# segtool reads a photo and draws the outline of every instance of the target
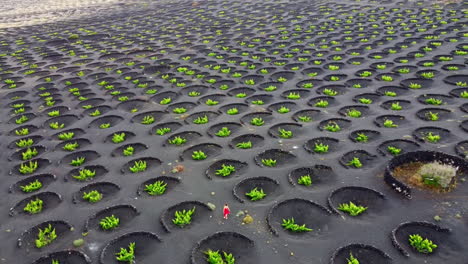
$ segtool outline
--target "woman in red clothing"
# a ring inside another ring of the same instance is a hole
[[[228,219],[228,215],[230,214],[230,210],[227,204],[225,204],[223,208],[223,215],[224,219]]]

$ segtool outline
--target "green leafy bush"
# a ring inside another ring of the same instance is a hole
[[[357,205],[350,201],[349,203],[344,203],[339,205],[338,210],[345,212],[352,216],[357,216],[361,214],[367,210],[367,207],[362,207],[364,206]]]
[[[54,229],[50,223],[47,227],[42,230],[43,229],[39,229],[39,232],[37,237],[35,240],[35,244],[37,248],[41,248],[46,246],[53,242],[57,237],[55,227]]]
[[[19,171],[22,174],[31,174],[35,172],[38,168],[38,162],[36,161],[29,161],[29,163],[24,163],[20,164]]]
[[[442,164],[438,162],[431,162],[421,166],[418,173],[421,175],[424,184],[434,186],[438,186],[443,188],[447,188],[453,180],[457,172],[457,168],[450,165]]]
[[[125,141],[126,135],[127,134],[123,132],[121,133],[114,133],[112,137],[112,142],[117,144]]]
[[[183,227],[191,223],[192,219],[192,216],[195,212],[195,207],[192,208],[194,209],[188,210],[176,211],[172,220],[174,224],[180,227]]]
[[[206,260],[208,264],[235,264],[235,259],[233,255],[231,253],[223,252],[223,256],[219,251],[214,251],[210,249],[209,249],[203,253],[206,255]],[[224,260],[223,258],[224,256]]]
[[[257,201],[263,199],[267,194],[264,193],[263,189],[255,187],[254,189],[253,189],[249,192],[245,193],[246,196],[250,198],[251,201]]]
[[[429,254],[433,252],[438,246],[435,244],[430,240],[426,238],[421,237],[419,234],[412,234],[414,235],[409,235],[409,244],[420,253]]]
[[[37,198],[36,199],[29,201],[23,209],[26,212],[30,214],[36,214],[41,212],[43,208],[43,202],[41,199]]]
[[[109,230],[114,229],[119,226],[120,222],[120,220],[119,218],[114,216],[115,215],[111,215],[101,219],[99,223],[100,227],[104,230]]]
[[[103,196],[100,192],[96,190],[93,190],[89,192],[84,192],[82,198],[87,201],[91,203],[95,203],[101,200]]]
[[[193,151],[192,158],[194,160],[203,160],[207,158],[207,156],[203,151],[199,150],[200,151]]]
[[[283,219],[282,222],[282,227],[287,230],[289,230],[293,232],[308,232],[313,230],[309,228],[304,224],[302,225],[296,224],[294,218],[289,218],[291,219]]]
[[[20,187],[23,192],[28,193],[33,192],[43,187],[42,183],[37,179],[35,181],[31,182],[28,184]]]
[[[262,159],[261,161],[263,165],[267,166],[268,167],[275,167],[277,163],[277,161],[272,159]]]
[[[82,168],[84,169],[79,170],[79,175],[77,175],[71,176],[75,179],[81,181],[85,181],[92,178],[96,175],[96,171],[92,171],[88,169]]]
[[[146,192],[150,195],[154,196],[155,195],[161,195],[165,193],[167,187],[167,183],[163,182],[165,181],[159,180],[161,181],[157,181],[151,184],[145,185],[145,192]]]
[[[306,186],[310,186],[312,184],[312,180],[310,175],[304,175],[298,178],[298,184]]]
[[[135,247],[135,243],[133,242],[131,242],[128,247],[128,249],[126,248],[121,248],[119,252],[117,253],[116,254],[116,259],[121,262],[126,262],[129,264],[134,264],[135,262],[135,251],[134,253]]]
[[[221,169],[216,170],[216,173],[214,174],[219,175],[225,177],[230,175],[237,170],[235,168],[233,165],[229,165],[223,164],[221,165]]]
[[[129,167],[129,169],[132,173],[136,173],[145,171],[147,168],[147,162],[143,160],[137,160],[139,161],[135,161],[133,166]]]

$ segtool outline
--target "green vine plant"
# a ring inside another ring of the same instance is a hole
[[[252,148],[252,144],[253,145],[251,141],[248,141],[244,142],[240,142],[236,144],[236,147],[242,149],[248,149]]]
[[[293,132],[291,131],[280,128],[278,131],[279,135],[279,137],[286,139],[292,138],[293,136]]]
[[[216,136],[221,137],[227,137],[231,135],[231,131],[230,129],[226,127],[222,127],[216,134]]]
[[[177,136],[172,139],[170,139],[168,140],[169,144],[176,145],[178,146],[186,143],[187,141],[188,140],[179,136]]]
[[[207,156],[203,151],[199,150],[200,151],[193,151],[192,158],[194,160],[203,160],[207,158]]]
[[[120,219],[119,218],[114,216],[115,215],[111,215],[101,219],[99,223],[100,227],[104,230],[110,230],[114,229],[118,227],[120,223]]]
[[[116,144],[120,143],[125,141],[126,135],[126,133],[122,133],[124,132],[120,133],[114,133],[112,137],[112,142]]]
[[[165,128],[160,128],[156,130],[156,134],[161,136],[171,132],[172,131],[171,128],[167,127],[163,127]]]
[[[329,149],[329,145],[328,145],[321,143],[315,143],[314,152],[317,153],[327,153]]]
[[[312,184],[312,180],[310,175],[303,175],[299,177],[297,181],[299,185],[310,186]]]
[[[163,182],[165,181],[159,180],[161,181],[157,181],[151,184],[145,185],[145,192],[151,196],[162,195],[164,194],[167,188],[167,183]]]
[[[82,196],[83,199],[91,203],[95,203],[101,200],[103,196],[100,192],[96,190],[93,190],[89,192],[84,192]]]
[[[134,153],[134,148],[131,146],[126,147],[128,148],[123,149],[122,155],[123,154],[125,156],[132,156]]]
[[[347,258],[347,264],[360,264],[359,260],[352,255],[352,253],[350,253],[350,256],[348,260]]]
[[[30,149],[32,148],[28,148],[28,149],[21,153],[23,161],[24,160],[28,160],[38,155],[38,152],[36,148]]]
[[[267,166],[268,167],[275,167],[277,165],[277,161],[272,159],[262,159],[261,161],[263,165]]]
[[[235,264],[235,260],[234,256],[230,253],[225,252],[221,252],[224,254],[219,253],[219,251],[214,251],[210,249],[209,249],[203,253],[206,255],[206,260],[208,264]]]
[[[245,193],[246,196],[250,198],[251,201],[257,201],[265,198],[267,194],[265,193],[264,193],[263,189],[255,187],[254,189],[253,189],[249,192]]]
[[[147,162],[143,160],[137,160],[139,161],[135,161],[133,166],[129,167],[129,169],[132,173],[136,173],[145,171],[147,168]]]
[[[77,158],[72,160],[70,163],[70,165],[75,166],[81,166],[85,161],[85,157],[77,157]]]
[[[55,227],[54,229],[50,223],[47,227],[42,230],[43,229],[39,229],[39,232],[37,237],[35,240],[35,244],[37,248],[42,248],[52,243],[57,237]]]
[[[77,148],[79,147],[79,143],[75,142],[71,143],[67,143],[63,146],[63,150],[69,151],[73,151]]]
[[[84,169],[79,170],[79,175],[77,175],[71,176],[75,179],[79,181],[85,181],[94,178],[95,174],[96,176],[96,171],[92,171],[88,169],[82,168]]]
[[[37,179],[36,180],[27,184],[28,185],[20,186],[20,187],[23,192],[28,193],[33,192],[40,189],[43,186],[41,182]]]
[[[29,161],[29,163],[24,163],[20,164],[19,171],[22,174],[31,174],[35,172],[38,168],[38,162],[36,161]]]
[[[72,139],[75,135],[75,133],[73,132],[62,132],[64,133],[60,133],[58,136],[58,139],[61,140],[68,140]]]
[[[34,144],[34,141],[33,140],[29,138],[30,139],[21,139],[15,143],[17,147],[22,148],[24,148],[30,146]]]
[[[300,232],[309,232],[313,230],[313,229],[306,227],[306,225],[304,224],[300,225],[295,223],[295,222],[294,218],[290,218],[288,219],[283,219],[282,222],[282,227],[286,230],[299,233]]]
[[[43,211],[43,202],[41,199],[37,198],[36,199],[29,201],[23,209],[23,211],[28,213],[31,214],[37,214]]]
[[[173,223],[178,226],[182,228],[183,227],[190,224],[192,220],[192,216],[195,212],[195,207],[193,207],[193,209],[188,210],[176,211],[172,220]]]
[[[229,176],[230,175],[237,170],[235,168],[233,165],[229,165],[223,164],[221,165],[221,169],[216,170],[215,174],[218,175],[225,177]]]
[[[346,165],[356,168],[361,168],[363,166],[361,162],[358,157],[353,157],[353,159],[352,159],[347,163],[346,164]]]
[[[409,235],[409,238],[408,238],[410,246],[412,247],[419,252],[424,254],[428,254],[433,253],[433,252],[438,246],[430,240],[426,238],[424,238],[418,234],[412,234],[414,235]]]
[[[338,210],[348,213],[351,216],[357,216],[365,212],[368,208],[360,205],[357,205],[350,201],[349,203],[344,203],[339,205]]]
[[[120,261],[121,262],[126,262],[129,264],[134,264],[135,262],[135,250],[136,244],[133,242],[131,242],[128,247],[129,248],[120,248],[120,251],[116,253],[116,260]]]

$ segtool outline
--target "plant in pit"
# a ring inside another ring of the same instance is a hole
[[[210,249],[209,249],[203,253],[206,255],[206,260],[208,264],[235,264],[235,260],[234,256],[230,253],[223,252],[223,255],[220,254],[219,251],[214,251]],[[224,256],[224,260],[223,258]]]
[[[20,164],[19,171],[22,174],[31,174],[35,172],[38,168],[38,162],[36,161],[29,161],[29,163],[24,163]]]
[[[279,135],[279,137],[286,139],[292,138],[293,136],[293,132],[289,130],[286,130],[282,128],[281,127],[278,131]]]
[[[205,124],[209,122],[208,116],[206,115],[202,116],[200,116],[193,120],[193,123],[196,124]]]
[[[360,264],[359,260],[352,255],[352,253],[350,253],[350,257],[351,258],[347,259],[347,264]]]
[[[312,184],[312,180],[310,175],[303,175],[299,177],[297,183],[298,181],[298,184],[306,186],[310,186]]]
[[[225,112],[229,115],[235,115],[239,113],[239,110],[236,108],[231,108],[229,109]]]
[[[81,166],[85,161],[85,157],[77,157],[77,158],[72,160],[70,163],[70,165],[75,166]]]
[[[28,185],[20,186],[20,187],[23,192],[28,193],[33,192],[40,189],[43,186],[41,182],[37,179],[36,180],[27,184]]]
[[[53,123],[49,123],[49,127],[56,130],[59,129],[61,129],[65,127],[65,124],[56,122],[51,122]]]
[[[386,119],[383,124],[384,127],[391,128],[395,128],[399,126],[392,121],[394,120]]]
[[[432,186],[447,188],[453,180],[456,175],[458,168],[447,164],[443,164],[438,162],[430,162],[432,163],[427,163],[421,166],[418,172],[419,175],[421,175],[422,182],[427,185]]]
[[[192,158],[194,160],[203,160],[207,158],[207,156],[203,151],[199,150],[200,151],[193,151]]]
[[[56,110],[48,112],[48,116],[51,117],[55,117],[60,115],[60,111],[59,110]]]
[[[328,152],[329,148],[329,146],[325,144],[321,143],[315,143],[314,150],[315,153],[324,153]]]
[[[438,114],[440,113],[427,112],[429,113],[426,113],[427,120],[428,118],[431,121],[437,121],[439,118]]]
[[[282,222],[282,227],[287,230],[289,230],[293,232],[308,232],[313,230],[309,228],[304,224],[302,225],[296,224],[294,218],[289,218],[291,219],[283,219]]]
[[[243,82],[247,85],[255,85],[255,81],[252,79],[247,79],[249,80],[246,80]]]
[[[258,117],[255,117],[251,119],[250,123],[253,125],[258,126],[262,126],[265,122],[262,118]]]
[[[114,216],[115,215],[111,215],[101,219],[99,223],[100,227],[104,230],[110,230],[114,229],[119,226],[120,222],[120,220],[119,218]]]
[[[347,203],[339,204],[338,210],[348,213],[351,216],[357,216],[361,214],[367,210],[367,207],[357,205],[350,201],[351,202]]]
[[[392,103],[391,106],[391,110],[393,110],[398,111],[402,109],[402,107],[399,102],[394,102],[396,103]]]
[[[63,146],[63,149],[67,151],[73,151],[80,146],[79,145],[77,142],[72,142],[74,143],[68,143]]]
[[[329,105],[328,101],[324,100],[321,100],[317,101],[314,105],[314,106],[324,108],[328,106]]]
[[[301,98],[301,95],[299,93],[295,92],[290,92],[287,96],[287,98],[293,100],[297,100]]]
[[[173,109],[173,113],[178,114],[182,114],[188,111],[187,110],[187,109],[183,107],[178,107],[180,108],[175,108]]]
[[[386,96],[392,97],[396,97],[397,95],[397,93],[392,91],[385,91],[384,94]]]
[[[360,98],[359,101],[360,103],[365,104],[371,104],[373,101],[371,99],[365,98]]]
[[[155,182],[151,184],[145,185],[145,192],[152,196],[159,195],[161,195],[165,193],[167,187],[167,183],[163,182],[165,181],[159,180],[161,181],[155,181]]]
[[[178,145],[182,145],[182,144],[186,143],[187,139],[183,138],[179,136],[177,136],[172,139],[170,139],[168,140],[169,144]]]
[[[327,88],[322,91],[323,93],[324,94],[330,96],[334,96],[338,95],[338,92],[332,89]]]
[[[418,89],[422,88],[422,85],[418,83],[411,83],[407,86],[412,89]]]
[[[229,176],[230,175],[237,170],[235,168],[233,165],[229,165],[223,164],[221,165],[221,169],[216,170],[215,174],[218,175],[225,177]]]
[[[192,220],[192,216],[195,212],[195,207],[192,208],[194,209],[188,210],[176,211],[172,220],[172,222],[176,225],[180,227],[183,227],[190,224]]]
[[[73,132],[62,132],[64,133],[60,133],[58,136],[58,139],[61,140],[68,140],[72,139],[75,135],[75,133]]]
[[[23,161],[24,160],[28,160],[38,155],[38,151],[34,148],[33,149],[29,148],[27,150],[21,153]]]
[[[146,125],[151,124],[155,122],[155,118],[153,116],[149,115],[148,116],[144,116],[142,120],[141,119],[141,124],[145,124]]]
[[[462,98],[468,98],[468,91],[464,91],[460,93],[459,96]]]
[[[350,109],[346,114],[347,114],[347,116],[355,118],[357,118],[361,117],[362,113],[358,110],[354,109]]]
[[[135,161],[133,166],[129,167],[129,169],[132,173],[136,173],[145,171],[147,168],[147,162],[143,160],[137,160],[139,161]]]
[[[381,79],[382,81],[391,82],[393,81],[393,77],[392,76],[384,75],[380,77],[382,78]]]
[[[128,247],[128,249],[126,248],[120,248],[120,250],[117,254],[116,252],[116,260],[120,261],[121,262],[126,262],[129,264],[134,264],[135,262],[135,257],[134,253],[135,247],[135,243],[133,242],[131,242]]]
[[[366,134],[362,133],[358,133],[355,139],[356,141],[364,143],[368,141],[368,136]]]
[[[253,189],[249,192],[245,193],[246,196],[250,198],[251,201],[257,201],[262,199],[268,195],[264,193],[263,189],[255,187],[254,189]]]
[[[93,190],[89,192],[84,192],[82,196],[83,199],[91,203],[95,203],[101,200],[103,195],[99,191],[95,190]]]
[[[17,119],[15,121],[16,124],[22,124],[28,121],[29,119],[27,116],[23,115],[21,116]]]
[[[362,77],[368,77],[372,76],[372,72],[366,71],[363,72],[359,74],[361,78]]]
[[[207,99],[205,103],[206,105],[211,106],[219,104],[219,101],[214,100],[210,99]]]
[[[99,128],[102,129],[106,129],[112,126],[111,125],[110,123],[103,123],[99,125]]]
[[[228,130],[230,129],[226,127],[222,127],[215,135],[219,137],[227,137],[231,135],[231,130]]]
[[[23,211],[28,213],[31,214],[36,214],[41,212],[43,208],[43,202],[41,199],[37,198],[36,199],[29,201],[23,209]]]
[[[395,156],[400,154],[402,150],[403,149],[396,148],[398,147],[388,146],[387,149],[387,151],[391,154]]]
[[[433,105],[441,105],[443,103],[442,100],[434,98],[427,98],[425,101],[425,103]]]
[[[304,122],[309,122],[313,119],[309,116],[299,116],[297,117],[299,121]]]
[[[241,142],[236,144],[236,147],[242,149],[248,149],[252,148],[252,143],[251,141],[247,141],[245,142]]]
[[[19,141],[15,142],[16,146],[22,148],[30,146],[34,144],[34,141],[33,140],[29,138],[30,139],[20,139]]]
[[[331,132],[337,132],[341,130],[341,127],[335,122],[329,122],[328,124],[323,127],[323,129],[324,129]]]
[[[361,168],[363,166],[361,162],[358,157],[354,157],[347,163],[346,164],[346,165],[357,168]]]
[[[120,143],[125,141],[126,133],[122,132],[123,133],[114,133],[112,137],[112,142],[116,144]]]
[[[96,171],[89,170],[89,169],[84,168],[80,170],[79,171],[79,175],[73,175],[72,177],[77,180],[80,181],[85,181],[92,178],[96,175]]]
[[[243,98],[247,96],[247,94],[245,93],[239,93],[234,96],[238,98]]]
[[[430,132],[425,135],[427,136],[424,136],[424,139],[432,143],[437,143],[441,138],[441,136],[437,134],[432,134],[434,133]]]
[[[277,160],[269,159],[262,159],[261,161],[264,166],[271,167],[275,167],[277,164]]]
[[[277,112],[282,114],[287,113],[291,110],[290,109],[284,106],[281,106],[277,111]]]
[[[54,229],[50,223],[48,226],[43,229],[43,230],[39,228],[39,232],[37,237],[35,240],[35,246],[38,248],[42,248],[48,245],[54,241],[57,237],[56,231],[55,228]]]
[[[426,238],[424,238],[418,234],[412,234],[414,235],[409,235],[409,236],[408,240],[411,247],[412,247],[419,252],[425,254],[429,254],[433,252],[438,246],[435,244],[430,240]]]

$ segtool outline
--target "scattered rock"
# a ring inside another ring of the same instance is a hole
[[[253,220],[252,216],[251,216],[247,214],[243,219],[243,224],[249,224],[253,222]]]
[[[211,192],[211,194],[213,197],[216,193],[215,192]]]
[[[81,247],[84,243],[85,242],[84,239],[77,239],[73,241],[73,246],[76,247]]]
[[[216,209],[216,205],[212,203],[209,202],[205,204],[210,208],[210,210],[214,211]]]
[[[236,214],[236,217],[240,217],[245,215],[245,213],[241,210],[242,211],[238,211]]]
[[[435,221],[441,221],[442,219],[439,215],[435,215],[434,218]]]
[[[177,165],[173,167],[171,171],[172,173],[176,173],[183,172],[185,168],[184,167],[183,165]]]

